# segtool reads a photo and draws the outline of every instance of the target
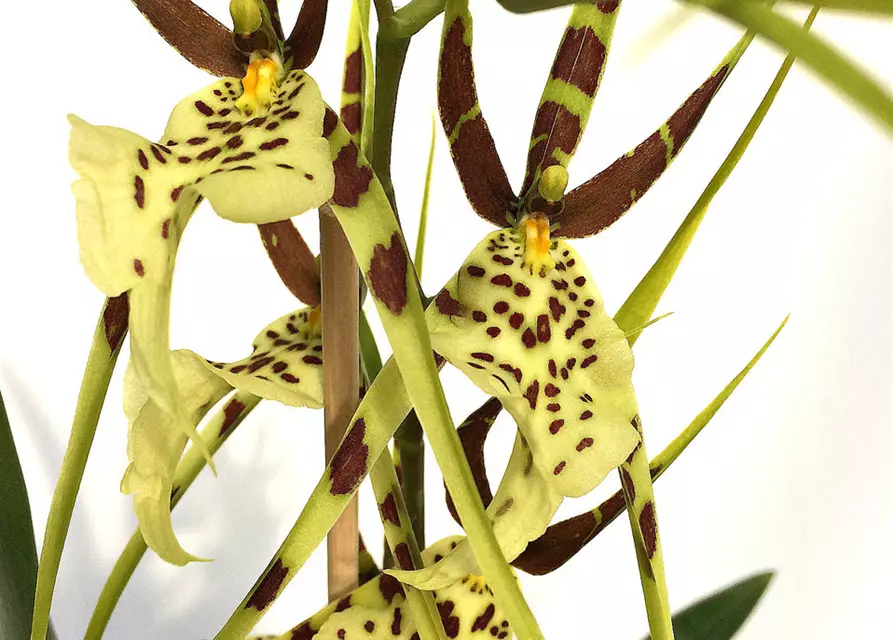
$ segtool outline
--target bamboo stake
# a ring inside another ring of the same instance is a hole
[[[331,459],[346,430],[350,419],[359,403],[359,284],[357,267],[351,249],[335,217],[327,207],[322,207],[320,214],[322,313],[322,329],[324,349],[323,377],[325,405],[324,409],[326,461]],[[339,599],[358,585],[358,503],[355,497],[330,532],[327,539],[328,601]]]

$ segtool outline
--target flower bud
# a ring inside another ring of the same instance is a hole
[[[230,12],[233,22],[234,30],[237,34],[246,36],[256,31],[261,27],[263,20],[263,16],[257,0],[230,0]]]
[[[563,197],[568,184],[568,173],[566,169],[559,165],[554,165],[545,169],[542,174],[538,186],[538,191],[542,198],[548,202],[559,202]]]

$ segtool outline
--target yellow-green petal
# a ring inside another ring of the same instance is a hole
[[[553,243],[549,253],[556,266],[550,273],[533,274],[525,265],[522,231],[506,229],[490,233],[472,252],[426,313],[434,349],[471,378],[484,391],[499,398],[514,418],[533,452],[534,462],[555,491],[566,496],[580,496],[590,491],[633,450],[640,438],[631,423],[638,411],[631,380],[634,359],[623,333],[605,312],[599,290],[575,249],[562,240]]]
[[[163,559],[173,564],[181,565],[201,559],[185,551],[176,539],[171,522],[170,501],[175,470],[187,443],[187,437],[177,423],[178,416],[160,405],[144,383],[145,379],[132,361],[125,374],[124,410],[129,422],[128,455],[130,462],[121,483],[122,493],[133,494],[134,507],[141,532],[147,544]],[[212,373],[188,351],[177,351],[170,355],[178,393],[178,404],[194,429],[210,408],[226,395],[232,388]]]
[[[253,352],[249,357],[235,362],[225,363],[201,360],[210,371],[219,376],[234,388],[291,406],[300,407],[321,408],[323,404],[322,366],[323,352],[320,320],[318,314],[308,307],[282,316],[262,330],[252,342]]]

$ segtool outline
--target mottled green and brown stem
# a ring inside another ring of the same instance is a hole
[[[117,560],[102,590],[84,636],[85,640],[99,640],[103,635],[113,612],[119,601],[122,593],[148,548],[138,527]],[[215,454],[260,402],[260,398],[247,392],[237,391],[233,396],[224,402],[221,408],[200,431],[200,437],[211,454]],[[191,446],[177,465],[171,496],[171,511],[175,508],[200,473],[208,464],[201,447]]]
[[[106,300],[99,318],[82,380],[70,436],[52,499],[38,569],[31,634],[32,640],[44,640],[47,634],[52,599],[60,561],[80,485],[110,381],[128,326],[129,303],[127,293]]]
[[[659,535],[655,500],[644,440],[632,452],[619,470],[624,498],[631,526],[651,636],[653,640],[672,640],[674,636],[663,558]],[[633,421],[633,426],[642,434],[641,421],[637,416]]]
[[[397,567],[406,570],[420,569],[424,566],[401,488],[390,453],[385,449],[370,471],[370,478],[378,505],[386,539]],[[446,637],[442,622],[431,592],[418,590],[408,585],[403,585],[407,600],[422,640],[440,640]]]

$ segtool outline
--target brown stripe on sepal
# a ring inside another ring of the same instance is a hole
[[[117,296],[108,298],[102,312],[102,323],[106,339],[110,352],[114,354],[120,349],[129,327],[129,302],[128,293],[126,292]]]
[[[468,463],[475,481],[476,487],[485,508],[492,502],[493,496],[487,475],[484,456],[484,447],[489,432],[502,409],[502,403],[496,398],[490,398],[481,406],[467,417],[459,427],[457,431]],[[445,494],[447,507],[454,520],[461,525],[460,520],[450,493],[445,486]]]
[[[291,219],[258,225],[261,238],[269,258],[283,283],[296,298],[310,306],[317,306],[321,303],[320,284],[315,257]]]
[[[285,42],[287,52],[286,56],[291,56],[294,68],[304,69],[312,63],[318,52],[324,31],[328,4],[328,0],[303,0],[294,28]]]
[[[247,60],[233,46],[233,32],[190,0],[132,0],[133,3],[166,41],[191,63],[197,67],[217,76],[240,77],[243,73]]]
[[[631,154],[624,155],[590,180],[566,194],[564,211],[552,220],[561,226],[555,233],[561,237],[584,237],[597,234],[618,220],[654,183],[666,170],[669,161],[676,157],[697,126],[731,70],[731,64],[726,64],[708,78],[673,114],[665,123],[672,142],[672,149],[668,149],[659,129],[636,147]]]
[[[271,22],[276,36],[280,40],[284,40],[284,34],[281,23],[278,4],[278,0],[264,0],[264,2],[270,15]]]
[[[481,113],[460,124],[478,104],[470,44],[465,43],[465,33],[471,31],[470,17],[448,16],[445,24],[439,65],[438,102],[440,117],[445,133],[451,140],[450,151],[468,200],[478,215],[500,227],[507,225],[506,214],[514,212],[517,206],[517,199],[511,187],[488,127]]]

